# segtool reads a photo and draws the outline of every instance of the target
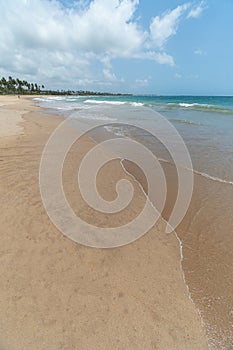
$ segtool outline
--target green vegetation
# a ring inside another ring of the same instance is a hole
[[[8,79],[7,79],[3,77],[0,79],[0,95],[2,94],[33,95],[43,94],[44,95],[84,95],[82,96],[89,95],[107,95],[112,96],[127,95],[129,94],[117,94],[102,92],[85,91],[81,90],[76,91],[72,90],[45,90],[44,84],[40,86],[36,83],[30,83],[25,80],[21,80],[17,78],[12,78],[10,75]]]
[[[25,80],[21,80],[17,78],[15,79],[10,76],[9,75],[8,81],[6,78],[2,77],[0,80],[0,94],[39,94],[41,93],[41,89],[42,87],[43,90],[44,86],[43,84],[41,87],[37,84],[35,83],[30,83]]]

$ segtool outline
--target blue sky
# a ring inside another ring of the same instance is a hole
[[[43,84],[48,88],[60,89],[91,90],[99,91],[160,94],[225,95],[233,95],[233,23],[232,19],[233,7],[233,0],[205,0],[195,1],[159,0],[155,1],[147,0],[83,0],[79,1],[57,0],[0,0],[0,76],[13,75]]]

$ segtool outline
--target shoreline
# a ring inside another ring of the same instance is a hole
[[[173,230],[174,234],[179,244],[180,256],[180,269],[182,276],[184,284],[187,290],[188,296],[198,314],[199,315],[203,331],[205,332],[205,328],[206,326],[200,310],[195,303],[195,302],[192,297],[188,284],[186,280],[184,271],[182,266],[183,258],[184,258],[183,253],[183,246],[182,241],[178,234],[177,234],[176,230]],[[133,170],[132,172],[128,171],[127,170],[123,163],[124,160],[121,160],[121,165],[123,169],[128,175],[133,177],[133,179],[138,185],[141,189],[144,194],[144,195],[150,203],[153,208],[154,206],[144,188],[142,183],[133,175]],[[208,338],[206,334],[206,342],[209,349],[209,347]],[[161,161],[169,164],[172,165],[172,163],[168,162],[165,160],[161,160]]]
[[[104,346],[113,349],[165,349],[207,349],[205,337],[197,311],[189,298],[180,268],[180,253],[177,239],[174,235],[167,237],[163,232],[163,221],[159,223],[143,237],[128,246],[105,251],[81,246],[72,242],[61,234],[49,220],[42,206],[37,182],[39,161],[43,147],[52,130],[58,125],[62,118],[37,112],[43,111],[30,100],[25,103],[22,97],[19,101],[24,112],[22,125],[24,133],[0,141],[1,148],[0,160],[4,154],[4,161],[0,162],[2,176],[1,180],[2,216],[0,220],[0,227],[3,232],[0,269],[2,288],[0,298],[1,319],[0,324],[0,343],[6,348],[18,350],[36,347],[43,349],[67,349],[88,347],[89,349],[102,350]],[[87,209],[78,196],[73,195],[73,154],[66,166],[65,186],[71,202],[81,215],[100,223],[100,219]],[[116,161],[106,172],[106,178],[99,179],[101,188],[106,197],[111,198],[110,190],[114,187],[114,181],[123,173]],[[126,214],[121,218],[122,222],[132,216],[135,210],[142,205],[143,195],[140,189],[136,189],[138,196]],[[78,146],[82,154],[92,146],[90,141]],[[101,218],[102,225],[108,224],[107,219]],[[120,218],[114,217],[111,222],[117,222]],[[9,105],[11,111],[17,106]]]

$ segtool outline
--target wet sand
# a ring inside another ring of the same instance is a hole
[[[195,303],[201,312],[205,325],[210,347],[212,349],[218,349],[231,350],[233,346],[233,237],[233,185],[221,183],[196,175],[195,178],[193,198],[188,212],[177,232],[183,243],[183,253],[184,257],[182,265],[190,292]]]
[[[223,183],[209,179],[200,175],[194,174],[194,189],[191,203],[186,215],[182,222],[176,230],[178,236],[182,242],[182,251],[183,255],[182,264],[185,280],[188,286],[191,297],[200,313],[203,321],[207,336],[209,348],[215,350],[231,350],[233,347],[233,275],[233,207],[233,187],[231,184]],[[163,213],[163,217],[168,220],[174,206],[177,194],[177,174],[174,166],[165,162],[161,162],[165,173],[168,187],[167,199]],[[125,162],[126,169],[136,177],[147,191],[147,185],[144,177],[132,163]]]
[[[49,219],[42,204],[39,188],[39,165],[43,148],[50,134],[61,121],[61,117],[47,116],[28,99],[2,98],[12,103],[0,107],[4,114],[9,116],[15,110],[24,112],[22,117],[24,121],[15,120],[16,129],[11,129],[11,136],[0,137],[0,198],[1,206],[0,227],[1,237],[0,262],[0,348],[6,350],[25,350],[29,349],[52,350],[86,349],[90,350],[117,349],[141,350],[168,349],[186,350],[207,349],[205,336],[198,313],[189,297],[180,266],[180,245],[174,234],[164,235],[164,223],[161,219],[146,235],[132,244],[119,248],[103,250],[85,247],[71,241],[60,233]],[[83,156],[94,144],[91,139],[86,138],[75,146],[67,158],[64,169],[64,186],[69,201],[76,212],[88,221],[101,226],[120,224],[134,217],[145,202],[145,197],[140,188],[124,171],[117,160],[107,165],[98,179],[98,187],[102,195],[107,199],[112,199],[115,194],[114,185],[119,178],[126,178],[133,183],[135,191],[135,199],[126,211],[111,217],[107,215],[100,216],[83,202],[79,192],[75,189],[74,160],[79,163]],[[5,120],[1,125],[0,133],[4,128]]]

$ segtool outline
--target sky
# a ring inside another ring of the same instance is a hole
[[[190,0],[185,1],[169,0],[64,0],[0,0],[0,76],[11,76],[45,85],[46,88],[59,89],[86,90],[140,94],[179,95],[233,95],[233,18],[233,0]]]

